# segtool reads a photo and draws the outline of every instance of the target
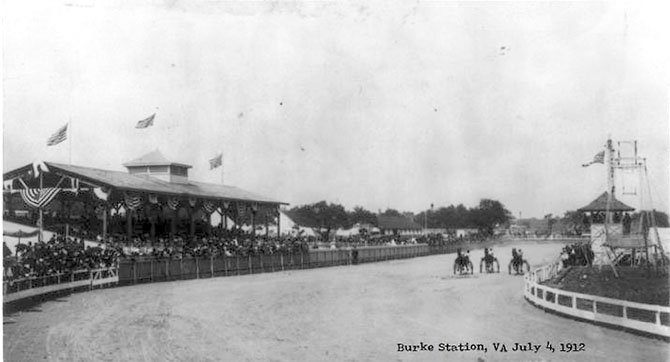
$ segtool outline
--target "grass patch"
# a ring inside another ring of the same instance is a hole
[[[618,267],[619,278],[615,277],[611,268],[604,265],[600,271],[598,267],[573,267],[560,275],[560,277],[542,284],[568,291],[642,303],[666,306],[670,306],[670,279],[667,273],[663,274],[652,271],[648,273],[645,268]]]

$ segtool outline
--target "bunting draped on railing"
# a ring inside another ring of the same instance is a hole
[[[189,204],[191,207],[195,207],[196,205],[197,199],[194,197],[189,197],[188,200]]]
[[[209,214],[213,213],[216,209],[216,205],[211,202],[207,201],[204,201],[202,207],[203,211],[204,211],[208,214]]]
[[[148,199],[151,204],[158,204],[158,196],[155,194],[149,194]]]
[[[176,197],[172,197],[168,199],[167,204],[169,208],[173,210],[177,210],[177,208],[179,205],[179,201]]]
[[[124,194],[124,199],[125,205],[128,209],[133,211],[141,207],[142,203],[142,199],[141,196],[137,195],[130,195],[127,193]]]
[[[31,188],[27,189],[21,189],[20,194],[24,202],[28,205],[35,208],[40,208],[45,206],[50,203],[59,192],[60,192],[61,188],[46,188],[40,189]]]

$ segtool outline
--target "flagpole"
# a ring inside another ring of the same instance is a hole
[[[69,165],[73,164],[72,163],[71,161],[72,153],[72,127],[71,116],[70,116],[68,124],[68,129],[69,147]]]
[[[224,182],[224,172],[223,155],[223,151],[220,151],[221,159],[221,183],[223,186]]]

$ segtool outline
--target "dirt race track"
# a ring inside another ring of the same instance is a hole
[[[479,274],[479,261],[484,252],[472,251],[476,271],[474,276],[452,276],[453,255],[442,255],[369,264],[232,277],[138,285],[81,293],[46,302],[31,309],[4,316],[4,360],[9,361],[128,361],[133,360],[156,361],[172,360],[185,361],[359,361],[442,360],[487,361],[508,360],[539,361],[552,360],[639,361],[665,361],[669,359],[670,343],[561,318],[535,308],[524,300],[522,294],[523,277],[506,274],[512,246],[495,248],[501,267],[501,274]],[[557,256],[562,245],[518,244],[533,267]],[[493,346],[498,341],[512,349],[515,342],[541,344],[539,352],[495,352]],[[437,351],[440,343],[458,344],[467,342],[484,344],[488,351]],[[434,352],[398,352],[397,343],[416,344],[421,342],[434,345]],[[558,344],[572,342],[585,344],[585,352],[560,353]],[[544,348],[549,341],[557,349],[553,354]]]

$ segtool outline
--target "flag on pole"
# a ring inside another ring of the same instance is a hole
[[[222,153],[220,153],[220,154],[213,158],[209,160],[210,170],[211,170],[218,167],[222,165]]]
[[[138,121],[136,128],[140,129],[142,128],[146,128],[153,125],[153,122],[156,114],[154,112],[154,114],[147,118],[143,120]]]
[[[56,145],[66,140],[67,138],[67,132],[68,124],[67,124],[61,128],[54,133],[53,135],[48,138],[47,142],[47,146],[51,146]]]
[[[601,151],[594,156],[593,160],[589,162],[582,165],[582,167],[587,167],[591,165],[591,164],[598,163],[604,164],[605,152],[606,151]]]

